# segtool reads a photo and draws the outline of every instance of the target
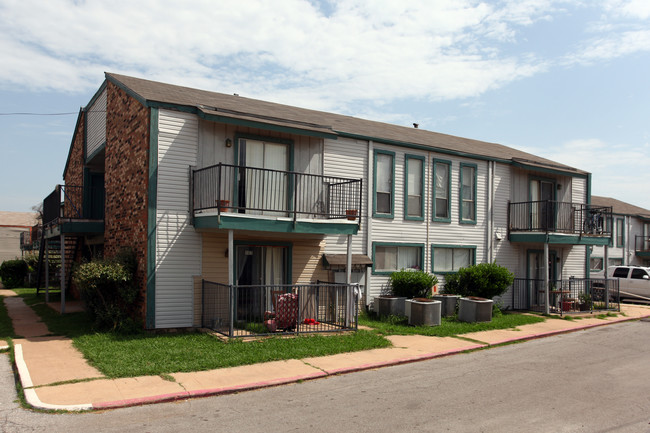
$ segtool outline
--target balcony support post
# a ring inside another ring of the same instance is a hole
[[[234,250],[234,236],[232,228],[231,230],[228,230],[228,274],[229,296],[229,337],[233,337],[234,327],[234,258],[235,251]]]
[[[551,299],[550,295],[549,272],[549,250],[548,239],[544,244],[544,276],[545,302],[545,314],[550,314],[550,299]]]
[[[605,308],[609,310],[609,295],[608,272],[608,245],[604,245],[604,253],[603,264],[605,284]],[[618,301],[620,302],[620,298]]]
[[[348,233],[347,238],[347,246],[346,269],[346,285],[347,283],[346,292],[346,308],[345,327],[348,328],[350,327],[351,300],[351,277],[352,255],[352,235]]]

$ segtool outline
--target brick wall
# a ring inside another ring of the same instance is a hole
[[[149,167],[148,160],[148,150],[150,123],[149,110],[112,83],[108,81],[107,92],[107,110],[105,172],[106,205],[105,210],[105,236],[104,253],[107,258],[112,256],[124,247],[130,247],[135,251],[137,259],[137,272],[136,279],[142,295],[138,309],[144,322],[145,308],[147,260],[147,233],[148,203],[147,198]]]
[[[78,127],[75,131],[71,146],[67,168],[64,174],[64,183],[68,186],[83,186],[84,147],[85,125],[85,113],[81,112],[77,123]],[[78,206],[82,203],[82,188],[69,188],[66,192],[70,199]],[[64,215],[67,217],[76,217],[76,211],[71,205],[70,201],[66,199],[64,207]]]

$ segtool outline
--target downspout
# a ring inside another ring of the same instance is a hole
[[[488,161],[487,166],[488,170],[487,189],[487,214],[486,247],[487,251],[486,252],[487,260],[490,264],[493,260],[493,242],[494,234],[494,209],[493,188],[494,182],[493,178],[494,174],[494,161]]]
[[[368,140],[368,153],[366,175],[367,200],[366,211],[366,253],[373,261],[375,257],[371,257],[372,247],[372,213],[373,199],[372,194],[373,182],[371,182],[372,177],[371,169],[373,160],[374,144],[372,140]],[[364,290],[365,301],[366,307],[370,305],[369,294],[371,283],[372,271],[371,273],[372,267],[366,267],[366,282]]]

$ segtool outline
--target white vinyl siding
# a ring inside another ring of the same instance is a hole
[[[325,140],[323,159],[323,175],[356,179],[363,179],[361,227],[357,235],[352,236],[352,253],[357,254],[369,254],[367,250],[367,221],[365,217],[368,213],[368,190],[370,182],[367,181],[368,161],[368,142],[340,138],[336,140]],[[347,252],[347,235],[328,235],[326,240],[325,252],[333,254],[342,254]]]
[[[193,325],[194,308],[194,290],[193,277],[201,274],[201,258],[202,244],[201,237],[190,224],[189,205],[189,167],[197,164],[198,130],[198,120],[195,115],[167,110],[159,111],[157,202],[155,323],[156,328],[181,327],[189,327]]]
[[[107,99],[107,93],[105,88],[93,103],[87,110],[86,116],[86,158],[91,156],[99,150],[101,146],[105,144],[106,140],[106,121]]]

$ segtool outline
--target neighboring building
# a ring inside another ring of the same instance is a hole
[[[609,218],[610,209],[590,205],[590,173],[505,146],[399,126],[107,73],[105,82],[79,116],[64,173],[65,188],[56,190],[44,205],[48,237],[74,237],[70,255],[113,254],[126,245],[139,253],[139,282],[145,300],[142,313],[148,328],[190,327],[205,324],[206,299],[200,288],[203,280],[227,286],[297,284],[319,281],[347,282],[347,262],[351,262],[351,282],[360,282],[366,306],[385,289],[390,272],[402,268],[420,268],[436,274],[443,280],[445,274],[474,263],[497,261],[527,282],[542,279],[546,268],[552,279],[585,278],[587,246],[607,244],[610,234],[601,222]],[[238,292],[235,298],[209,301],[239,311],[257,303]],[[527,309],[535,295],[520,296],[512,292],[502,298],[504,304]],[[543,263],[545,245],[548,249],[549,263]],[[59,217],[59,205],[64,202],[63,217]]]
[[[22,256],[21,245],[21,234],[27,231],[37,223],[37,214],[34,212],[16,212],[0,211],[0,263],[6,260],[18,258]]]
[[[650,266],[650,211],[610,197],[592,196],[592,204],[612,207],[612,218],[608,223],[612,233],[612,239],[607,248],[607,266],[624,265]],[[605,246],[592,247],[589,259],[589,266],[590,272],[598,272],[603,270],[605,257]]]

